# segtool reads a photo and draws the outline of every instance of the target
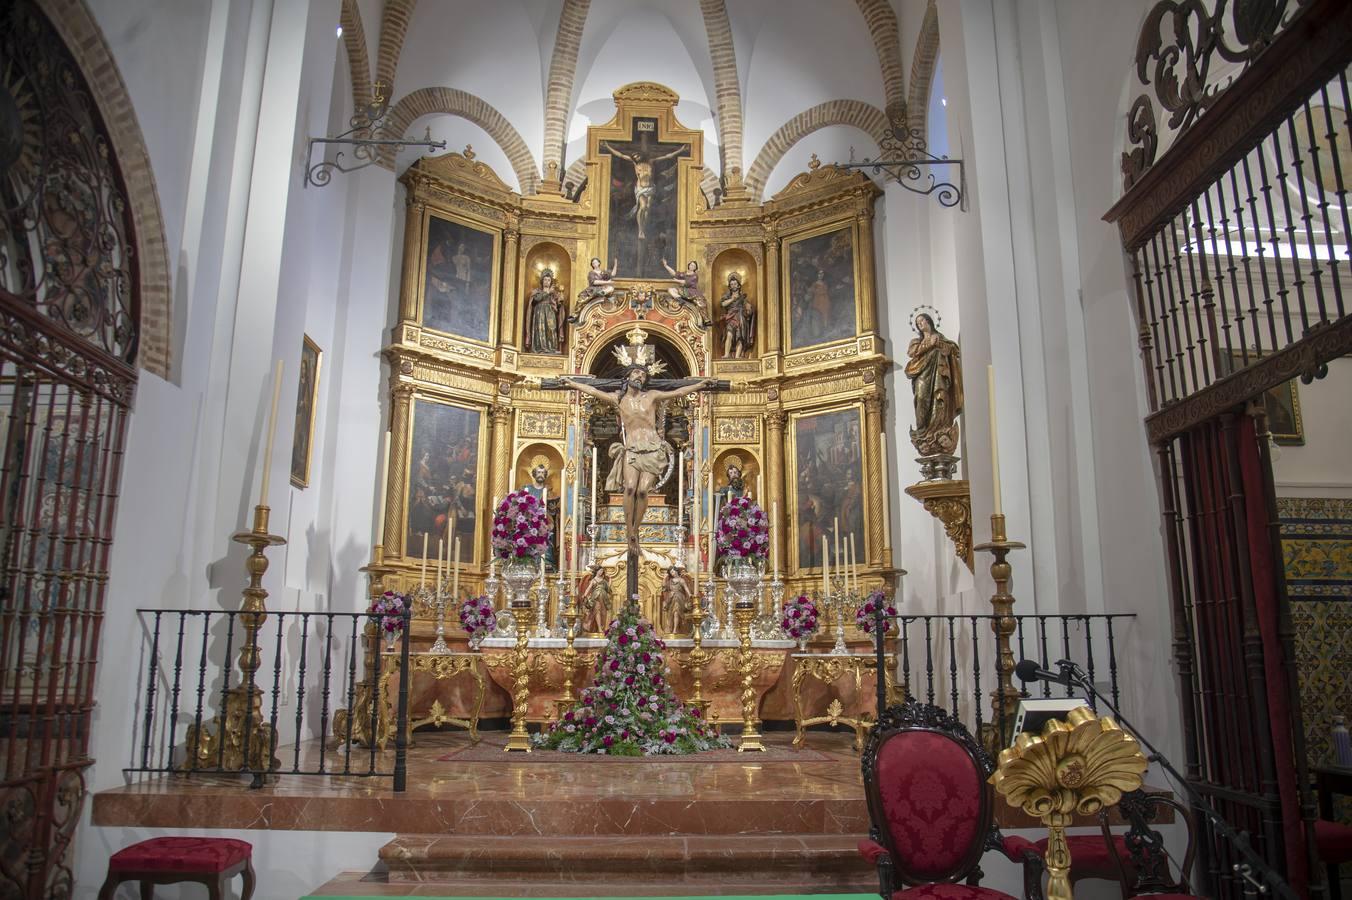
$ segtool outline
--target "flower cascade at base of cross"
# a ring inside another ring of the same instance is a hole
[[[402,632],[404,627],[404,614],[408,606],[408,598],[403,594],[392,591],[386,591],[369,606],[368,613],[381,616],[380,623],[380,629],[387,637],[391,637]]]
[[[784,633],[794,640],[808,637],[817,631],[819,615],[815,602],[807,594],[800,594],[784,606],[780,626]]]
[[[766,560],[769,548],[769,534],[768,519],[762,508],[754,502],[744,497],[732,498],[719,512],[716,534],[717,551],[720,558],[727,559]]]
[[[504,559],[537,559],[546,553],[550,541],[551,524],[543,503],[524,488],[507,494],[494,512],[492,535],[492,545],[495,556]]]
[[[494,630],[497,624],[495,611],[487,595],[477,597],[470,597],[462,604],[459,613],[459,620],[466,633],[471,637],[479,633],[488,634]]]
[[[667,754],[689,754],[732,745],[696,712],[680,703],[668,679],[669,672],[663,658],[664,643],[656,636],[652,624],[640,617],[635,604],[626,604],[607,630],[607,646],[598,654],[595,677],[576,705],[533,739],[537,747],[569,752],[632,756]]]
[[[880,607],[883,611],[883,622],[882,629],[885,633],[891,629],[893,619],[898,615],[894,606],[888,604],[886,594],[880,589],[875,589],[867,597],[864,603],[858,608],[855,618],[855,623],[858,628],[865,633],[872,633],[876,624],[876,613]]]

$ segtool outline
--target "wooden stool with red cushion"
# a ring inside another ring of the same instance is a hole
[[[1333,900],[1341,900],[1341,885],[1339,865],[1352,862],[1352,827],[1320,818],[1313,824],[1317,851],[1319,858],[1327,867],[1327,873],[1329,896]]]
[[[250,900],[255,884],[255,875],[251,862],[251,844],[242,840],[223,838],[182,837],[160,837],[142,841],[117,852],[110,859],[108,874],[98,896],[100,900],[112,900],[120,883],[128,881],[139,881],[142,900],[151,900],[154,885],[187,882],[201,883],[206,886],[210,900],[222,900],[226,883],[236,875],[243,874],[241,900]]]

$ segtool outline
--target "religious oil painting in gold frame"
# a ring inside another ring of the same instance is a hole
[[[497,263],[497,234],[462,221],[430,214],[427,220],[421,324],[426,328],[484,343],[491,342],[492,306],[496,283]]]
[[[788,242],[786,257],[788,350],[792,351],[854,337],[857,329],[856,274],[853,225],[846,223]]]
[[[606,260],[618,260],[620,273],[627,278],[667,278],[662,259],[681,272],[684,265],[677,239],[679,204],[679,158],[690,156],[690,145],[683,141],[660,141],[658,118],[635,116],[629,140],[601,140],[599,152],[610,157]]]
[[[1275,443],[1286,446],[1301,446],[1305,444],[1301,410],[1295,378],[1264,392],[1263,399],[1268,428]],[[1246,366],[1243,355],[1236,351],[1230,351],[1227,366],[1222,356],[1223,376]],[[1250,351],[1247,358],[1250,364],[1256,360],[1256,352]]]
[[[483,480],[481,463],[484,459],[482,414],[480,410],[447,403],[424,397],[415,397],[412,404],[405,548],[407,556],[421,552],[423,534],[429,535],[429,554],[434,553],[439,539],[446,541],[448,556],[455,537],[460,537],[462,562],[474,563],[479,487]]]
[[[290,483],[302,489],[309,486],[322,351],[308,335],[303,335],[303,342],[301,351],[290,470]]]
[[[822,538],[826,538],[834,551],[836,525],[838,521],[842,552],[850,534],[854,535],[859,559],[867,559],[864,505],[864,475],[861,440],[862,426],[861,408],[854,406],[812,414],[795,414],[792,419],[791,450],[795,474],[791,485],[792,495],[793,563],[799,569],[820,569],[822,562]]]

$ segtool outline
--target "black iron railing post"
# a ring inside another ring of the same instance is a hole
[[[409,658],[411,627],[411,608],[406,606],[403,612],[403,625],[400,654],[400,674],[397,705],[395,740],[394,791],[402,792],[406,789],[407,769],[407,735],[409,683],[410,679]]]

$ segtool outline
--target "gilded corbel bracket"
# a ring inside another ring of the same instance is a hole
[[[921,502],[925,509],[943,524],[947,536],[954,545],[956,555],[970,571],[974,570],[970,493],[969,482],[965,480],[938,480],[920,482],[905,488],[906,493]]]

